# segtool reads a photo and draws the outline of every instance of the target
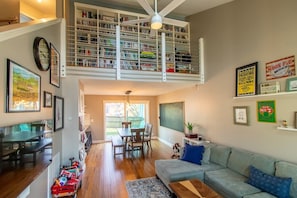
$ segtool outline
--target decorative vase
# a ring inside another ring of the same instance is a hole
[[[188,129],[188,133],[191,134],[192,134],[192,129]]]

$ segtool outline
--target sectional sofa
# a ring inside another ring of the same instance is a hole
[[[156,160],[155,165],[156,175],[167,187],[171,191],[169,184],[171,182],[196,178],[204,182],[221,195],[226,198],[293,198],[297,198],[297,164],[292,163],[276,159],[272,157],[240,149],[212,143],[203,143],[204,151],[200,163],[201,165],[184,160],[176,159]]]

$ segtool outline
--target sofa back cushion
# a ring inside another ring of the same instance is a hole
[[[218,164],[224,167],[227,167],[227,163],[231,149],[231,148],[226,146],[220,145],[216,145],[212,147],[211,148],[210,161],[214,163]]]
[[[295,164],[283,161],[278,161],[280,162],[276,162],[276,168],[275,175],[279,177],[288,177],[292,178],[292,181],[290,191],[290,196],[293,198],[297,198],[297,165]]]
[[[253,153],[252,153],[248,151],[232,148],[230,156],[228,162],[228,168],[238,173],[247,177],[249,176],[249,167],[251,163],[253,157]]]
[[[265,155],[261,154],[254,153],[251,163],[251,165],[267,174],[274,175],[275,173],[275,165],[276,159]]]

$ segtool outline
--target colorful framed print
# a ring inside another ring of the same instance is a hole
[[[58,51],[56,49],[52,43],[50,43],[51,58],[50,75],[50,84],[51,84],[59,88],[60,86],[60,55]]]
[[[258,121],[261,122],[266,122],[275,123],[276,121],[276,114],[275,101],[273,100],[269,101],[258,101],[257,104],[257,111]]]
[[[64,98],[58,96],[54,96],[54,131],[57,131],[64,128]]]
[[[52,107],[52,94],[50,92],[44,91],[44,93],[43,98],[44,102],[43,106],[46,107]]]
[[[259,63],[255,62],[254,63],[236,68],[236,96],[245,96],[256,95],[257,93],[257,68],[258,64]]]
[[[297,91],[297,77],[293,77],[295,78],[290,78],[286,79],[286,91],[290,92],[291,91]]]
[[[295,58],[294,56],[291,56],[283,58],[277,60],[266,63],[266,80],[272,80],[280,78],[288,77],[296,75],[295,74]]]
[[[7,88],[6,95],[7,93],[6,102],[6,112],[35,112],[40,111],[41,91],[41,77],[37,74],[34,73],[17,63],[7,58]]]
[[[247,106],[237,106],[233,107],[234,123],[235,124],[244,125],[248,125],[248,116],[247,112],[248,108]]]

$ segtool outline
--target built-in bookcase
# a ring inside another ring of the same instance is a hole
[[[180,27],[164,24],[161,30],[151,32],[150,22],[130,24],[121,24],[124,21],[139,19],[146,17],[145,15],[95,6],[79,3],[75,3],[75,8],[74,41],[74,53],[67,53],[72,55],[68,64],[70,66],[94,67],[101,68],[117,68],[116,43],[116,26],[120,26],[120,68],[124,70],[162,71],[161,60],[161,33],[165,32],[166,48],[166,72],[173,72],[191,73],[191,60],[189,26],[184,27]]]

